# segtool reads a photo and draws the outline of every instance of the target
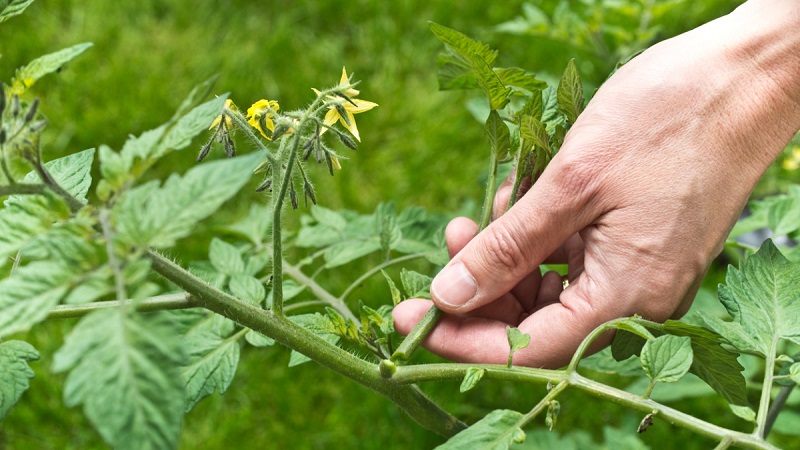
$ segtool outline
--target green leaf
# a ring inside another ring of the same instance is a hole
[[[524,442],[526,436],[520,427],[524,416],[519,412],[508,410],[495,410],[468,428],[459,433],[440,446],[436,447],[437,450],[508,450],[512,444]]]
[[[381,244],[377,237],[365,240],[348,240],[331,246],[324,254],[325,260],[325,268],[328,269],[343,265],[381,249]]]
[[[247,239],[258,247],[261,247],[271,228],[272,218],[272,212],[267,205],[254,203],[250,207],[248,215],[237,222],[229,225],[225,225],[221,228]]]
[[[506,328],[507,336],[510,348],[512,352],[526,348],[530,344],[531,336],[527,334],[523,333],[517,328],[507,326]]]
[[[463,393],[468,391],[474,388],[481,379],[485,373],[485,370],[481,368],[475,368],[473,367],[468,369],[464,377],[460,386],[460,392]]]
[[[746,381],[742,373],[743,368],[738,359],[738,353],[729,351],[721,346],[721,336],[703,328],[678,321],[668,320],[663,325],[663,330],[669,334],[690,337],[693,356],[690,372],[698,376],[730,403],[734,405],[747,405],[747,398]]]
[[[520,118],[527,115],[541,122],[542,121],[544,108],[542,91],[536,90],[532,94],[522,109],[517,113],[517,117]]]
[[[5,417],[21,396],[29,387],[29,379],[34,378],[34,373],[29,366],[28,362],[39,360],[39,353],[27,342],[15,340],[0,342],[0,421]]]
[[[196,135],[208,129],[208,127],[219,114],[227,98],[227,94],[216,98],[197,106],[184,116],[179,117],[179,112],[188,107],[188,102],[194,102],[199,91],[204,89],[202,83],[199,87],[195,88],[170,121],[156,128],[144,132],[138,137],[131,137],[127,140],[119,153],[114,153],[109,147],[101,147],[101,172],[107,185],[103,189],[117,190],[121,188],[127,183],[137,179],[159,159],[171,150],[179,150],[188,146]]]
[[[637,376],[641,375],[642,371],[641,365],[638,358],[631,356],[626,359],[619,361],[615,360],[611,353],[611,349],[608,347],[601,351],[581,360],[580,365],[581,368],[603,373],[612,374],[627,377]]]
[[[240,252],[236,247],[218,238],[213,238],[209,247],[209,259],[211,263],[219,272],[230,276],[244,273],[245,265],[244,261]]]
[[[253,330],[249,330],[245,336],[246,341],[251,345],[258,347],[265,347],[274,345],[275,343],[274,339],[265,336],[260,333]]]
[[[46,75],[57,71],[62,68],[65,64],[79,55],[94,44],[88,42],[79,44],[36,58],[27,65],[17,70],[11,85],[11,93],[20,94],[33,85],[37,80]],[[3,19],[2,12],[0,14],[0,23]]]
[[[794,382],[799,385],[800,385],[800,362],[791,365],[789,371],[789,378]]]
[[[289,316],[290,320],[315,334],[328,343],[335,345],[340,341],[340,337],[335,334],[336,330],[331,321],[327,316],[317,313]],[[310,361],[310,358],[298,352],[293,350],[290,356],[289,367],[293,367],[300,364]]]
[[[212,214],[230,198],[234,196],[248,181],[253,170],[263,156],[259,151],[245,156],[205,163],[192,168],[182,177],[173,174],[160,188],[156,181],[139,186],[124,193],[112,210],[112,218],[117,228],[118,236],[123,242],[140,246],[169,247],[177,240],[190,234],[197,222]]]
[[[34,0],[11,0],[10,2],[7,0],[2,1],[4,2],[0,2],[3,6],[0,9],[0,23],[14,16],[21,14],[28,6],[32,4]]]
[[[389,275],[382,268],[381,272],[386,280],[389,286],[390,292],[392,299],[393,306],[395,306],[402,301],[402,297],[400,292],[396,285]]]
[[[168,449],[177,447],[185,402],[184,384],[179,368],[184,365],[184,353],[178,340],[171,331],[171,323],[165,320],[169,315],[155,314],[139,315],[117,309],[94,312],[84,317],[67,337],[64,346],[55,354],[53,369],[57,372],[70,371],[64,384],[64,400],[68,408],[82,403],[85,414],[106,442],[117,449]]]
[[[776,432],[787,435],[794,436],[800,436],[800,413],[790,410],[784,409],[778,416],[774,424],[773,429]]]
[[[739,349],[745,351],[755,351],[762,355],[774,354],[779,339],[788,339],[800,345],[800,302],[796,301],[800,294],[800,264],[789,262],[774,245],[771,240],[767,240],[756,253],[742,260],[739,268],[729,268],[726,278],[726,284],[719,287],[720,300],[733,319],[733,322],[724,322],[718,318],[703,314],[699,314],[709,327]]]
[[[311,215],[320,225],[324,225],[339,231],[343,231],[347,223],[343,216],[337,212],[327,208],[317,205],[312,205],[311,210]]]
[[[507,367],[511,367],[513,360],[513,356],[516,351],[526,348],[530,344],[531,336],[528,334],[523,333],[517,328],[506,326],[507,337],[510,348]]]
[[[688,371],[692,364],[693,356],[690,338],[668,335],[664,335],[647,341],[643,347],[640,359],[645,372],[653,382],[675,382],[682,378]]]
[[[83,204],[87,203],[86,196],[92,183],[91,171],[95,153],[95,149],[92,148],[47,162],[45,166],[52,177],[61,187],[71,194]],[[39,175],[35,172],[29,172],[21,181],[26,183],[41,182]],[[22,201],[19,197],[13,196],[5,202],[8,204],[18,201]]]
[[[434,35],[447,46],[450,51],[439,58],[437,62],[440,68],[440,89],[471,87],[470,76],[474,77],[489,99],[490,109],[500,110],[508,103],[511,90],[505,86],[496,72],[492,68],[497,56],[497,52],[457,31],[432,22],[430,26]]]
[[[515,67],[509,68],[495,68],[494,71],[504,85],[523,89],[532,93],[542,90],[548,86],[544,81],[537,79],[534,74],[523,69]]]
[[[401,283],[406,294],[406,298],[430,298],[430,286],[433,279],[426,275],[410,270],[403,268],[400,275]]]
[[[170,121],[175,121],[185,114],[191,109],[196,107],[201,101],[209,96],[218,78],[218,75],[213,75],[201,83],[193,87],[190,92],[177,109]]]
[[[202,132],[207,130],[217,116],[219,116],[228,97],[228,94],[223,94],[195,107],[185,115],[181,117],[170,127],[154,154],[149,156],[152,158],[159,158],[165,154],[170,150],[179,150],[188,146],[191,142],[193,138]]]
[[[520,117],[520,134],[523,139],[528,140],[538,147],[550,153],[551,152],[550,137],[547,132],[544,125],[538,120],[532,116],[525,115]]]
[[[557,98],[560,111],[565,115],[569,123],[574,123],[579,115],[583,111],[584,105],[583,90],[581,80],[574,59],[571,59],[566,68],[559,83],[557,91]]]
[[[611,351],[615,360],[622,361],[627,359],[634,355],[638,356],[646,341],[647,340],[631,332],[622,330],[617,331],[611,346]]]
[[[749,422],[756,423],[756,413],[753,409],[748,406],[742,406],[730,404],[732,405],[729,405],[732,412],[737,416]]]
[[[491,110],[485,124],[484,132],[490,143],[491,149],[497,159],[501,160],[506,158],[510,150],[510,134],[509,129],[496,110]]]
[[[266,290],[264,286],[259,280],[252,276],[248,275],[234,275],[229,282],[229,289],[234,296],[248,303],[255,305],[262,305],[266,295]]]
[[[81,275],[81,267],[70,266],[56,261],[38,261],[18,268],[10,277],[0,281],[0,336],[5,336],[13,333],[27,330],[33,325],[44,319],[51,308],[59,303],[68,293],[72,284],[79,282]]]
[[[194,408],[199,401],[215,392],[223,395],[234,378],[240,355],[240,347],[236,338],[232,337],[227,339],[216,331],[207,326],[207,322],[203,322],[188,334],[184,346],[188,354],[188,365],[181,370],[186,384],[186,413]]]

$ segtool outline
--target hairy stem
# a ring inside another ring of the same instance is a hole
[[[488,226],[491,220],[494,198],[495,194],[498,168],[498,160],[496,152],[492,151],[490,154],[489,173],[487,182],[479,225],[479,229],[482,230]]]
[[[15,184],[0,186],[0,197],[10,196],[11,195],[43,195],[47,190],[47,186],[43,184],[23,184],[17,183]]]
[[[341,299],[336,297],[303,272],[297,267],[284,261],[282,266],[285,273],[302,285],[307,286],[310,291],[322,301],[328,304],[332,307],[344,317],[352,320],[358,322],[357,318],[345,303]]]
[[[565,382],[572,387],[598,398],[646,413],[652,413],[668,422],[690,430],[696,433],[718,441],[729,439],[732,444],[742,448],[778,450],[777,448],[763,440],[760,436],[731,430],[718,426],[651,400],[604,384],[582,376],[576,372],[569,373],[565,370],[553,370],[519,367],[508,368],[502,365],[475,365],[447,363],[405,366],[397,367],[390,380],[401,384],[448,380],[461,381],[469,368],[484,368],[484,379],[492,379],[526,383],[560,383]]]
[[[549,402],[556,398],[559,394],[569,386],[569,384],[566,380],[560,382],[545,395],[533,409],[522,417],[518,423],[519,427],[522,428],[533,420],[542,410],[548,406]]]
[[[286,196],[289,184],[292,183],[292,172],[299,147],[300,139],[300,134],[298,131],[293,137],[288,161],[286,167],[281,179],[280,167],[276,166],[272,167],[273,179],[273,186],[277,186],[280,181],[280,188],[276,195],[273,194],[273,222],[272,232],[273,264],[272,268],[273,276],[272,301],[271,308],[279,316],[283,315],[283,268],[282,235],[281,218],[284,201]]]
[[[389,398],[421,425],[444,436],[451,436],[465,428],[464,424],[431,401],[415,386],[406,386],[391,382],[382,378],[376,365],[367,362],[334,345],[325,342],[309,331],[286,318],[276,315],[273,311],[265,310],[241,301],[213,287],[163,256],[150,250],[146,255],[151,259],[153,269],[165,278],[178,285],[196,298],[198,305],[229,318],[242,325],[274,339],[284,345],[306,355],[321,364]]]
[[[407,361],[430,333],[443,314],[443,312],[435,306],[432,306],[425,315],[406,337],[391,357],[391,361]]]
[[[165,310],[170,310],[196,308],[200,306],[188,293],[180,293],[178,294],[170,294],[148,298],[135,302],[132,300],[121,300],[94,302],[85,304],[75,305],[60,305],[51,309],[47,316],[47,319],[56,319],[77,318],[82,317],[94,311],[102,309],[125,307],[135,307],[136,312],[151,312]]]
[[[339,297],[340,300],[344,301],[352,292],[356,288],[369,278],[387,267],[403,262],[424,257],[426,253],[416,253],[388,260],[372,268],[365,273],[349,285]]]

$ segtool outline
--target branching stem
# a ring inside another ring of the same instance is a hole
[[[282,266],[285,273],[302,285],[307,286],[310,291],[322,301],[328,304],[332,307],[344,317],[352,320],[357,323],[358,319],[344,302],[333,295],[313,279],[309,277],[297,267],[284,261]]]
[[[0,197],[10,196],[11,195],[43,195],[47,190],[47,186],[43,184],[26,184],[17,183],[13,184],[0,186]]]
[[[355,289],[365,281],[382,270],[393,265],[412,260],[424,257],[426,253],[416,253],[414,254],[406,255],[386,261],[370,269],[349,285],[339,297],[340,300],[344,301],[352,292]]]
[[[184,293],[170,294],[148,298],[135,302],[132,300],[119,300],[95,302],[77,305],[60,305],[53,308],[48,314],[47,319],[56,319],[79,318],[99,309],[118,308],[121,306],[130,307],[135,307],[136,312],[151,312],[165,310],[171,310],[197,308],[201,306],[188,294]]]

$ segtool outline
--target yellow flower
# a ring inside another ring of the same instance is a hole
[[[324,118],[324,123],[330,126],[334,124],[338,121],[360,142],[360,137],[356,123],[354,118],[354,114],[364,113],[379,105],[375,103],[355,98],[359,93],[358,89],[348,88],[343,93],[350,100],[334,96],[328,96],[324,103],[331,105]],[[345,67],[343,68],[342,75],[339,86],[344,86],[348,85],[348,78]],[[318,96],[321,94],[318,90],[314,89]],[[327,129],[323,129],[323,133]]]
[[[800,169],[800,145],[794,146],[791,152],[783,161],[782,165],[785,170],[790,171],[794,171]]]
[[[250,125],[258,130],[267,139],[271,139],[266,133],[265,128],[269,130],[270,134],[273,132],[275,127],[273,119],[275,112],[281,109],[277,101],[261,99],[253,104],[248,110],[246,117]]]
[[[233,111],[237,111],[238,109],[231,99],[227,99],[224,105],[224,109]],[[218,126],[222,120],[223,114],[218,115],[208,129],[211,130]],[[226,121],[225,124],[228,130],[232,129],[232,119],[229,117],[225,117]]]

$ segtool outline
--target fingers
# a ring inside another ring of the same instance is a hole
[[[568,168],[558,168],[557,157],[539,181],[516,205],[467,243],[434,280],[431,289],[432,298],[439,308],[447,312],[463,313],[487,304],[508,292],[526,276],[536,270],[542,262],[572,235],[589,223],[599,214],[596,208],[586,204],[590,197],[576,180],[577,187],[564,187],[563,182],[577,178]]]
[[[595,310],[581,295],[581,289],[571,289],[561,293],[560,300],[546,305],[520,323],[517,328],[531,336],[531,345],[514,354],[514,364],[535,367],[557,368],[567,364],[585,336],[598,326],[614,317],[614,313]],[[475,362],[494,364],[506,363],[509,351],[506,333],[506,323],[490,319],[447,314],[422,344],[429,350],[445,358],[461,362]],[[406,335],[427,311],[431,303],[426,300],[408,300],[398,305],[393,312],[397,331]],[[592,351],[610,343],[611,334],[601,337],[592,347]]]

